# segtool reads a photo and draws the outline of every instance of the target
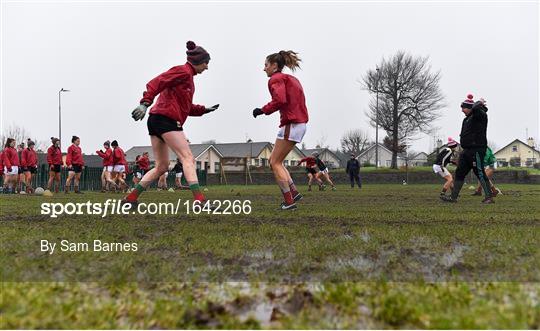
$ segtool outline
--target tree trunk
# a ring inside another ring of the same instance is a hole
[[[392,155],[391,168],[393,169],[397,169],[397,162],[398,142],[398,133],[399,128],[398,127],[399,123],[398,116],[398,104],[396,98],[394,102],[393,117],[393,122],[392,143]]]

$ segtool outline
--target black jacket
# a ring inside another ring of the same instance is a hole
[[[434,164],[442,167],[446,167],[451,161],[451,160],[453,153],[452,149],[446,147],[438,154],[436,160]]]
[[[487,148],[487,130],[488,120],[487,113],[488,109],[485,105],[478,101],[473,106],[470,114],[463,120],[460,138],[460,143],[463,149],[478,148]]]
[[[356,159],[352,159],[348,160],[346,168],[346,173],[349,174],[355,174],[359,173],[360,165],[359,161]]]

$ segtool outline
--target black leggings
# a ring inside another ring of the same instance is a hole
[[[477,148],[473,149],[464,149],[460,155],[458,164],[455,175],[455,181],[464,181],[466,177],[472,168],[475,175],[478,179],[484,191],[486,196],[491,196],[491,192],[488,183],[488,178],[485,172],[485,166],[484,161],[486,150],[486,148]]]

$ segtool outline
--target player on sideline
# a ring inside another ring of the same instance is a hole
[[[319,188],[320,191],[323,190],[323,184],[321,180],[319,179],[318,172],[316,165],[316,161],[315,157],[311,156],[305,156],[307,157],[301,159],[298,163],[298,166],[305,162],[306,166],[305,170],[308,177],[308,191],[312,191],[312,182],[314,179],[317,181]]]
[[[3,151],[3,158],[5,179],[5,183],[7,183],[7,193],[15,193],[18,177],[19,169],[19,159],[17,151],[15,148],[17,142],[12,138],[8,138],[6,141],[4,150]]]
[[[322,181],[320,178],[323,177],[326,182],[330,184],[332,188],[332,192],[336,190],[335,184],[332,181],[329,174],[329,170],[325,163],[319,158],[319,153],[315,152],[314,155],[317,166],[319,168],[319,172],[317,173],[318,179]]]
[[[120,184],[115,184],[120,190],[124,190],[128,187],[124,179],[124,175],[126,171],[126,165],[125,154],[122,148],[121,148],[116,140],[113,140],[111,144],[113,150],[112,154],[113,162],[113,172],[114,176],[113,180]]]
[[[33,193],[34,191],[32,184],[32,180],[33,176],[37,173],[38,160],[36,151],[34,150],[35,144],[31,139],[28,143],[27,148],[22,152],[21,159],[21,164],[25,178],[26,188],[26,193]]]
[[[287,169],[283,164],[285,157],[289,154],[296,144],[301,142],[305,134],[308,120],[309,119],[303,89],[298,79],[291,75],[282,73],[283,68],[286,66],[293,72],[298,68],[301,61],[296,51],[282,51],[267,56],[265,63],[264,70],[269,78],[268,85],[269,91],[272,97],[271,101],[261,108],[254,108],[253,113],[254,118],[263,114],[268,115],[280,110],[280,123],[275,145],[270,157],[270,164],[275,176],[276,181],[282,192],[284,199],[280,207],[281,210],[291,210],[297,208],[295,202],[303,198],[298,191]]]
[[[183,126],[188,116],[200,116],[215,111],[220,106],[217,104],[209,108],[201,105],[196,105],[192,103],[195,87],[193,79],[195,75],[200,74],[207,70],[210,59],[209,53],[202,47],[191,41],[187,41],[187,63],[172,68],[151,80],[147,85],[139,106],[132,113],[132,117],[137,121],[143,119],[148,109],[158,94],[160,95],[155,105],[150,111],[147,124],[155,160],[155,167],[146,173],[140,182],[131,193],[124,198],[123,202],[130,204],[134,207],[140,194],[153,182],[159,178],[162,174],[168,171],[169,161],[169,147],[184,164],[184,174],[191,190],[195,201],[202,204],[207,201],[200,189],[194,162],[194,158],[183,130]]]
[[[60,147],[60,139],[52,137],[51,138],[52,145],[48,148],[47,155],[47,162],[49,166],[49,178],[47,188],[50,191],[53,187],[53,182],[56,182],[56,185],[54,189],[55,193],[58,193],[61,185],[61,170],[63,165],[62,154]]]
[[[445,196],[447,191],[453,188],[453,178],[450,172],[446,168],[449,163],[454,163],[453,159],[454,155],[454,151],[458,144],[455,140],[450,137],[449,136],[447,146],[441,150],[437,156],[432,168],[435,174],[437,174],[446,180],[440,193],[441,197]]]
[[[482,100],[474,102],[473,96],[469,94],[466,99],[461,105],[462,111],[465,115],[462,125],[460,137],[461,146],[463,150],[460,155],[456,171],[456,177],[451,196],[440,196],[441,200],[445,202],[457,202],[458,197],[464,182],[466,176],[472,169],[476,176],[480,182],[485,194],[485,199],[481,202],[487,204],[494,203],[491,192],[488,185],[484,162],[487,145],[487,128],[488,120],[487,113],[488,109]]]
[[[72,136],[71,143],[72,141],[72,145],[68,147],[66,157],[66,164],[68,168],[68,176],[66,180],[65,187],[65,194],[68,194],[70,189],[72,179],[74,182],[74,192],[78,194],[83,194],[80,190],[80,179],[82,171],[84,168],[84,161],[80,144],[80,138],[76,136]]]
[[[110,141],[108,140],[103,143],[104,150],[99,150],[95,153],[100,156],[103,160],[103,169],[101,177],[102,187],[102,194],[108,190],[112,190],[116,188],[116,185],[111,176],[113,169],[113,157],[112,155],[113,151],[110,146]]]
[[[501,192],[494,184],[492,179],[496,168],[496,159],[490,147],[487,147],[484,161],[485,167],[485,172],[487,176],[491,192],[493,197],[495,197]],[[482,196],[482,187],[480,181],[476,190],[472,195],[477,196]]]

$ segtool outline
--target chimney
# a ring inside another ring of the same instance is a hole
[[[535,147],[535,145],[534,138],[530,137],[527,140],[528,147],[529,146],[533,148]]]

